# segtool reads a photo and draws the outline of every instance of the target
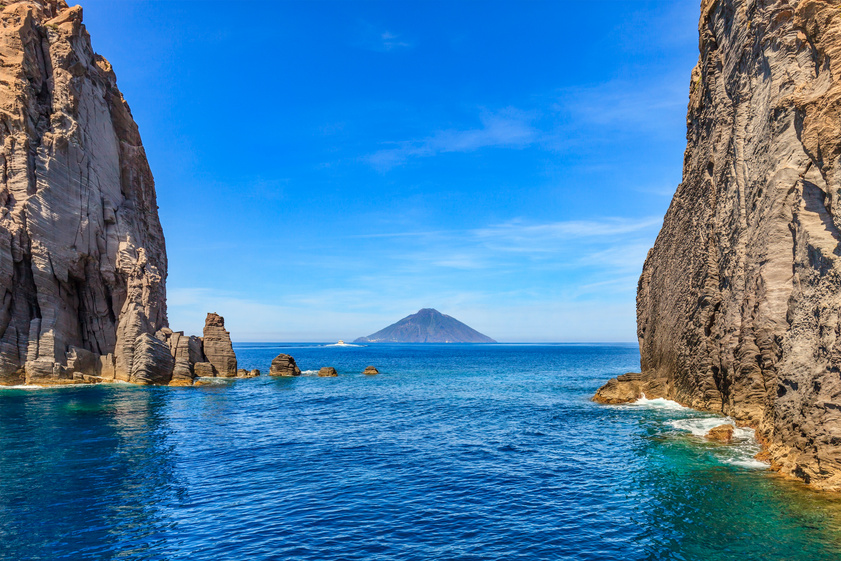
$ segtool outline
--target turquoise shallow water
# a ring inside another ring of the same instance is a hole
[[[303,370],[332,365],[339,369],[339,378],[252,379],[196,388],[146,388],[113,385],[29,390],[0,389],[0,559],[338,559],[524,559],[825,560],[841,558],[841,501],[812,492],[762,469],[749,459],[756,446],[748,439],[735,448],[709,444],[691,433],[719,420],[660,402],[621,407],[599,406],[588,401],[595,389],[609,377],[637,368],[639,355],[633,346],[537,345],[463,345],[336,347],[313,345],[237,345],[241,367],[265,369],[279,351],[294,354]],[[383,373],[369,378],[359,372],[372,363]]]

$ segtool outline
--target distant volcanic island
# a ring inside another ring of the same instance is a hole
[[[425,308],[369,336],[356,339],[353,343],[496,343],[496,341],[448,315],[441,313],[434,309]]]

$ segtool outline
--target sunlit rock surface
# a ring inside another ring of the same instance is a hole
[[[704,0],[701,5],[699,62],[691,77],[683,180],[675,194],[654,247],[648,255],[638,287],[637,308],[642,380],[632,382],[649,397],[667,397],[696,408],[723,413],[757,428],[757,435],[767,446],[767,456],[776,468],[821,488],[841,489],[841,245],[841,212],[839,164],[841,125],[841,21],[838,1],[794,1]]]

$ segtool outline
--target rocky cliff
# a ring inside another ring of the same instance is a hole
[[[841,3],[837,0],[702,0],[699,30],[700,59],[691,76],[684,172],[653,249],[648,254],[638,286],[637,309],[642,374],[613,379],[595,398],[607,402],[626,394],[668,397],[695,408],[723,413],[755,428],[774,467],[821,488],[841,489],[841,232],[841,177],[838,164],[841,147]]]
[[[113,379],[148,384],[191,383],[198,363],[198,372],[216,376],[214,360],[219,360],[219,375],[236,375],[236,361],[222,318],[209,316],[209,364],[201,339],[168,330],[165,287],[167,264],[164,238],[158,215],[155,187],[135,121],[118,87],[111,64],[92,50],[90,38],[82,22],[82,7],[69,8],[63,0],[28,0],[0,4],[0,384],[36,383],[50,384]]]
[[[96,371],[112,373],[117,379],[130,380],[138,374],[134,352],[143,334],[153,334],[166,325],[165,282],[167,267],[164,239],[158,217],[154,183],[135,122],[119,90],[110,64],[94,52],[82,21],[82,7],[70,8],[61,0],[11,2],[0,9],[0,217],[0,383],[51,381],[69,378],[75,363],[68,365],[69,353],[96,361]]]

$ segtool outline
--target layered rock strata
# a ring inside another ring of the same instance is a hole
[[[58,382],[73,379],[74,375],[107,375],[123,380],[145,379],[166,366],[149,363],[163,356],[147,338],[167,325],[165,291],[167,264],[164,239],[158,216],[154,183],[137,129],[109,62],[94,52],[82,21],[82,7],[69,8],[63,0],[34,0],[0,4],[0,250],[0,384]]]
[[[773,467],[823,489],[841,489],[841,198],[841,3],[837,0],[702,0],[700,24],[700,58],[691,78],[683,175],[654,246],[647,257],[638,286],[637,311],[642,374],[612,381],[596,396],[603,401],[631,396],[666,397],[695,408],[723,413],[757,429]]]
[[[220,377],[237,377],[237,360],[233,348],[229,332],[224,329],[224,318],[215,313],[208,313],[203,333],[203,340],[204,352],[208,362],[212,365],[214,375]]]
[[[269,375],[274,376],[300,376],[302,373],[300,369],[297,365],[294,358],[287,354],[281,354],[272,360],[270,368]]]
[[[146,384],[189,385],[197,375],[236,376],[236,358],[221,316],[209,313],[204,340],[168,329],[165,286],[167,265],[164,237],[158,216],[155,187],[137,127],[118,87],[111,64],[92,50],[90,38],[82,22],[82,7],[68,7],[64,0],[28,0],[0,4],[0,254],[0,385],[25,383],[48,384],[118,380]]]

